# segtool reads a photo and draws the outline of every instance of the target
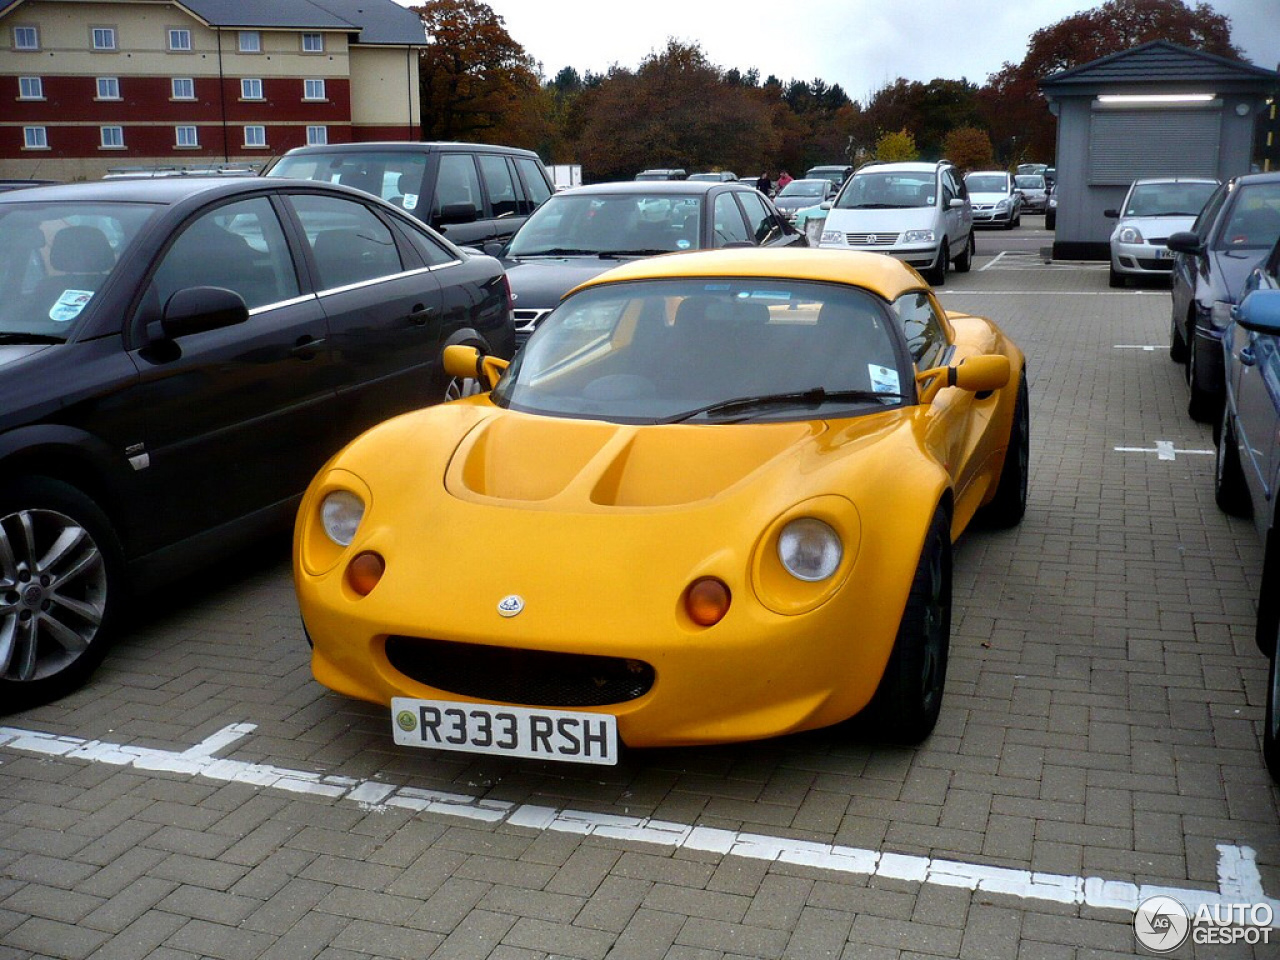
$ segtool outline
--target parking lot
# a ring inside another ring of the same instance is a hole
[[[1132,926],[1136,904],[1161,891],[1193,905],[1254,903],[1280,897],[1280,796],[1259,755],[1267,664],[1252,637],[1262,551],[1250,522],[1225,517],[1214,504],[1211,430],[1188,419],[1182,369],[1168,360],[1169,291],[1108,289],[1106,264],[1045,264],[1029,222],[1018,233],[980,236],[976,266],[938,290],[946,308],[992,316],[1027,352],[1032,401],[1032,470],[1027,517],[1012,531],[972,528],[957,545],[951,660],[941,721],[920,748],[880,747],[841,728],[733,747],[629,752],[617,768],[579,767],[396,748],[387,711],[331,694],[312,680],[282,540],[155,599],[83,691],[49,706],[0,718],[0,958],[212,957],[221,960],[537,958],[972,958],[976,960],[1061,960],[1142,955]],[[1276,945],[1187,945],[1173,957],[1275,957]]]

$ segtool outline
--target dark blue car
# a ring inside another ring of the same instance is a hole
[[[1280,634],[1280,534],[1277,530],[1277,491],[1280,483],[1280,240],[1267,258],[1255,267],[1245,284],[1242,302],[1231,312],[1231,321],[1223,333],[1225,407],[1218,439],[1214,494],[1220,507],[1233,515],[1252,516],[1265,545],[1264,562],[1257,621],[1257,644],[1270,659],[1263,751],[1272,777],[1280,783],[1280,674],[1277,651]]]

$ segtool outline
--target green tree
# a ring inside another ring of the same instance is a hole
[[[877,160],[889,162],[900,162],[919,160],[920,154],[913,135],[905,128],[896,132],[883,135],[876,141],[875,156]]]

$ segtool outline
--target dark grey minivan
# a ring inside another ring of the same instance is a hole
[[[332,182],[354,187],[393,203],[457,243],[478,247],[491,240],[508,240],[525,220],[556,189],[537,153],[513,147],[451,142],[397,142],[393,141],[322,145],[296,148],[280,156],[263,174],[269,176]]]

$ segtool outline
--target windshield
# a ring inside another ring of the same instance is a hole
[[[779,192],[778,197],[822,197],[829,181],[816,179],[807,179],[803,180],[792,180]]]
[[[1000,173],[993,175],[971,175],[965,178],[966,185],[970,193],[1009,193],[1008,176]]]
[[[1280,181],[1245,183],[1237,186],[1233,203],[1217,239],[1216,249],[1225,250],[1270,248],[1280,235]]]
[[[935,176],[932,171],[915,172],[867,172],[855,174],[847,184],[837,199],[835,207],[839,209],[872,209],[932,207],[936,202],[936,187]]]
[[[68,339],[140,228],[160,208],[152,204],[67,202],[20,203],[0,204],[0,338]]]
[[[1044,190],[1046,186],[1043,176],[1038,175],[1021,175],[1015,177],[1015,186],[1020,189],[1039,190]]]
[[[264,175],[272,177],[304,179],[346,185],[381,198],[409,211],[417,209],[427,162],[427,154],[399,151],[371,152],[356,152],[312,153],[283,157]]]
[[[1212,182],[1190,182],[1174,183],[1161,183],[1136,184],[1130,192],[1123,215],[1127,217],[1197,216],[1218,185]]]
[[[512,257],[540,256],[646,254],[699,249],[699,227],[703,202],[702,195],[652,194],[638,191],[625,194],[560,194],[551,197],[534,213],[515,235],[506,254]]]
[[[883,303],[865,291],[839,285],[790,280],[742,278],[630,281],[593,287],[569,297],[541,323],[492,393],[498,405],[538,414],[641,423],[810,419],[872,412],[903,404],[901,393],[915,391],[912,370]]]

